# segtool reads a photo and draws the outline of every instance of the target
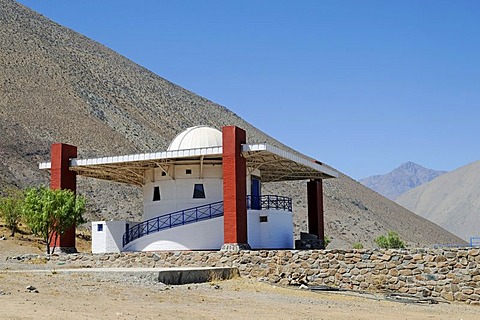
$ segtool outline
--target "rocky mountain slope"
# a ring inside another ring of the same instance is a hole
[[[395,200],[399,196],[407,191],[432,180],[446,172],[447,171],[438,171],[425,168],[413,162],[407,162],[400,165],[399,167],[388,173],[383,175],[376,175],[362,179],[359,182],[382,195],[392,200]]]
[[[480,236],[480,221],[479,217],[480,209],[480,160],[445,174],[430,182],[411,190],[398,198],[397,202],[403,206],[432,221],[443,227],[453,233],[466,240],[474,236]]]
[[[164,150],[176,134],[191,126],[203,124],[219,128],[224,125],[236,125],[246,129],[249,142],[267,141],[278,146],[286,148],[227,109],[178,86],[160,77],[100,44],[57,24],[11,0],[0,0],[0,186],[11,185],[22,187],[48,183],[48,173],[38,171],[38,162],[48,161],[50,144],[54,142],[63,142],[79,146],[79,158]],[[358,241],[369,247],[374,246],[373,238],[391,229],[397,230],[412,246],[427,246],[435,243],[457,242],[461,240],[436,225],[402,208],[344,175],[337,179],[325,182],[325,207],[326,233],[333,238],[332,247],[347,247]],[[91,205],[87,219],[141,219],[141,191],[134,187],[83,178],[79,178],[79,192],[87,196]],[[275,193],[294,197],[296,232],[306,230],[306,186],[304,182],[272,184],[264,188]]]

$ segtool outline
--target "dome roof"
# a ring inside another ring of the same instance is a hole
[[[167,150],[170,151],[182,150],[199,148],[214,147],[222,146],[222,132],[217,129],[206,126],[196,126],[188,128],[184,131],[176,136],[170,144]]]

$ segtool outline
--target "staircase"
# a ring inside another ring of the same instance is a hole
[[[150,219],[142,222],[132,227],[123,234],[123,248],[131,242],[144,236],[174,227],[211,219],[223,216],[224,212],[222,201],[212,203],[200,206],[182,210]],[[269,195],[255,196],[247,195],[247,210],[273,210],[292,211],[292,199],[286,197],[274,195]]]
[[[223,216],[223,201],[220,201],[209,204],[187,209],[156,217],[142,222],[132,227],[123,234],[123,247],[134,240],[159,231],[179,226]]]

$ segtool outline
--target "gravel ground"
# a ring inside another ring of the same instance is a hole
[[[53,270],[46,273],[34,273],[27,271],[19,273],[0,272],[0,319],[36,319],[48,317],[52,319],[151,319],[155,318],[198,319],[330,319],[462,319],[479,319],[479,308],[461,304],[446,304],[426,305],[398,303],[384,300],[381,295],[346,293],[313,292],[291,287],[286,288],[273,286],[256,280],[239,278],[226,281],[175,286],[168,286],[157,282],[151,277],[137,277],[120,273],[60,273]]]

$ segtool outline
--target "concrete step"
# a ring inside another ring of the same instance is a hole
[[[1,271],[0,273],[84,273],[119,273],[141,277],[145,277],[145,276],[167,285],[178,285],[194,283],[200,283],[225,280],[231,279],[240,276],[238,268],[232,267],[207,267],[203,268],[92,268],[64,269],[61,268],[52,270],[48,269],[40,270],[9,270]]]

